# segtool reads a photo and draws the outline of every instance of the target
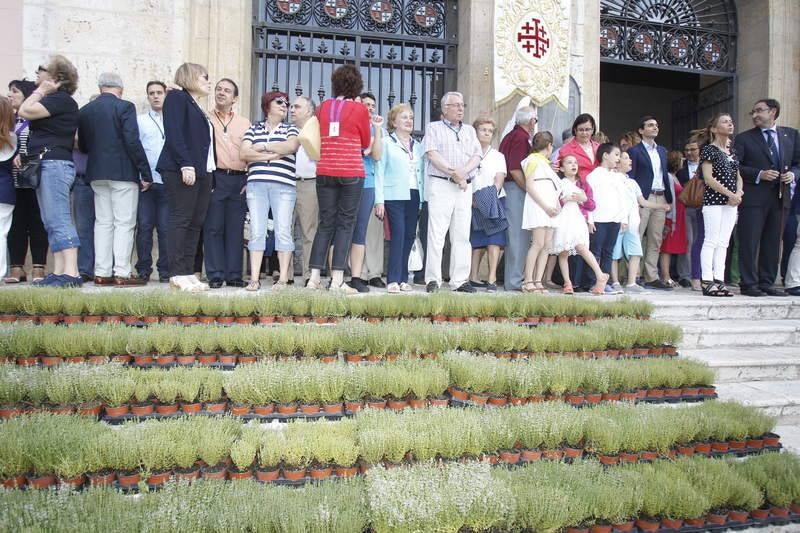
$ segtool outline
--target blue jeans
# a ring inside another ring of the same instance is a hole
[[[361,245],[365,245],[368,224],[372,213],[375,202],[375,188],[364,188],[361,193],[361,197],[353,233],[352,244]]]
[[[296,200],[296,190],[294,186],[276,182],[264,181],[253,181],[247,183],[246,196],[248,209],[250,213],[250,238],[248,242],[248,251],[262,251],[266,250],[267,226],[268,213],[272,211],[275,240],[275,250],[279,252],[294,252],[293,227],[293,217]]]
[[[590,237],[590,250],[598,261],[601,271],[607,274],[611,272],[612,257],[614,248],[620,229],[620,223],[608,222],[595,222],[596,231]],[[586,282],[585,287],[591,287],[596,281],[594,273],[591,269],[586,269],[583,277]]]
[[[140,278],[148,279],[152,272],[153,260],[152,262],[153,230],[158,231],[158,255],[157,266],[159,278],[169,278],[167,242],[167,231],[169,219],[169,213],[165,185],[153,182],[147,191],[139,193],[139,199],[137,215],[138,228],[136,241],[137,255],[138,259],[135,268]]]
[[[230,281],[242,279],[243,230],[247,207],[242,189],[246,183],[246,174],[230,174],[214,171],[214,187],[203,230],[203,239],[206,275],[208,279]]]
[[[80,246],[80,240],[72,218],[70,200],[70,191],[75,180],[75,168],[72,161],[60,160],[43,160],[41,167],[41,177],[40,184],[36,191],[43,223],[46,230],[51,251],[55,253]]]
[[[387,278],[388,283],[404,283],[408,281],[408,263],[410,252],[414,242],[419,214],[420,202],[418,190],[412,189],[410,193],[411,197],[408,201],[385,201],[385,210],[390,229],[390,243]]]
[[[507,243],[505,249],[504,290],[520,290],[522,286],[524,265],[531,240],[531,230],[522,230],[522,221],[526,191],[518,186],[515,182],[510,180],[505,182],[504,189],[506,193],[506,214],[509,225],[507,230]]]
[[[94,192],[84,175],[76,176],[72,192],[72,206],[77,233],[81,244],[78,250],[78,269],[81,275],[94,277],[94,227],[95,223]]]

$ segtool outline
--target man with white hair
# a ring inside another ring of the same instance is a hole
[[[102,73],[98,80],[100,95],[80,110],[80,122],[78,132],[80,150],[88,155],[86,178],[94,191],[95,221],[94,243],[95,247],[95,258],[94,281],[96,285],[134,286],[145,284],[146,280],[131,276],[131,258],[137,215],[139,188],[147,191],[152,181],[152,172],[140,140],[135,105],[122,99],[123,85],[121,78],[116,73]]]
[[[537,120],[536,111],[533,107],[527,106],[517,110],[515,114],[515,126],[501,141],[499,150],[506,158],[507,172],[504,185],[506,196],[506,216],[508,221],[507,244],[505,249],[504,286],[505,290],[521,290],[524,264],[531,241],[531,230],[522,230],[522,220],[526,193],[525,178],[521,165],[522,161],[530,154],[531,140]]]
[[[427,126],[423,143],[423,150],[426,155],[426,171],[427,179],[425,190],[427,196],[429,217],[428,223],[425,276],[427,293],[436,292],[441,284],[442,254],[446,235],[449,231],[451,248],[450,263],[450,285],[453,290],[460,292],[474,293],[476,289],[469,284],[472,248],[469,240],[471,220],[472,191],[470,185],[473,173],[481,161],[481,149],[475,130],[471,125],[462,123],[465,107],[462,93],[448,91],[442,98],[442,120],[433,122]]]

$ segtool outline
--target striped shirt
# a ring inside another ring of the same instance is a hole
[[[321,137],[321,158],[317,165],[317,176],[346,177],[365,177],[365,171],[362,156],[362,149],[368,148],[370,144],[370,119],[368,110],[363,104],[348,100],[337,100],[336,107],[332,109],[335,100],[326,100],[320,107],[318,113]],[[339,119],[339,136],[329,136],[331,116],[337,109],[341,109]]]
[[[16,117],[15,122],[15,126],[13,130],[17,135],[18,153],[21,156],[27,156],[27,147],[30,130],[29,129],[28,121],[19,117]],[[19,187],[19,169],[12,166],[12,175],[15,187]]]
[[[294,186],[296,182],[295,165],[295,154],[289,154],[272,161],[264,161],[252,162],[248,164],[248,174],[247,181],[270,181],[282,183]],[[265,122],[254,123],[244,134],[242,141],[249,141],[255,146],[260,143],[272,143],[285,141],[300,134],[295,126],[284,123],[279,124],[272,133],[265,130]]]

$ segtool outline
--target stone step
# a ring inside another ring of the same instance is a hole
[[[778,434],[781,438],[781,443],[786,451],[797,454],[800,454],[800,426],[794,425],[779,425],[775,427],[774,433]]]
[[[705,362],[715,371],[717,383],[760,381],[800,380],[800,346],[749,347],[743,348],[733,347],[682,349],[680,355]]]
[[[657,299],[649,295],[643,297],[656,305],[653,316],[654,319],[669,322],[680,320],[771,320],[800,319],[800,298],[794,297],[774,297],[752,298],[738,296],[733,298],[714,298],[683,295],[673,297],[662,293],[657,295]]]
[[[767,414],[778,417],[779,425],[790,426],[800,426],[800,380],[786,380],[784,381],[760,381],[721,383],[717,385],[717,394],[721,400],[733,400],[743,404],[759,408]]]
[[[787,346],[800,344],[800,320],[758,320],[728,319],[723,321],[707,320],[674,320],[669,322],[681,327],[684,333],[680,347],[684,349],[728,347],[732,347],[738,352],[745,351],[754,346]]]

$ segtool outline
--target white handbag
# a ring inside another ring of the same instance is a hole
[[[408,271],[413,272],[419,271],[423,269],[423,250],[421,242],[419,236],[417,236],[413,244],[409,255],[408,264]]]

